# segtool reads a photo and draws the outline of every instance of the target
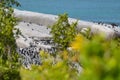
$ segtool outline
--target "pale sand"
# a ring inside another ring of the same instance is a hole
[[[53,25],[57,20],[58,16],[54,15],[40,13],[27,11],[23,11],[15,9],[14,11],[14,15],[19,18],[21,19],[21,23],[20,21],[16,27],[17,28],[19,28],[24,36],[29,37],[39,37],[43,38],[47,37],[51,37],[50,33],[49,35],[50,30],[46,28],[49,26]],[[94,34],[97,33],[101,33],[105,35],[105,38],[110,39],[114,37],[115,36],[116,36],[115,32],[114,30],[104,26],[95,24],[96,23],[90,22],[79,20],[78,23],[77,27],[78,29],[85,28],[89,28],[87,27],[91,28],[91,32]],[[25,42],[21,37],[20,41],[18,38],[16,41],[19,46],[22,42],[24,45],[24,42],[26,46],[28,46],[29,42]],[[69,17],[69,22],[71,23],[77,21],[76,19],[70,18]],[[24,46],[20,46],[18,47],[22,47]],[[118,33],[120,33],[119,31]],[[29,41],[31,41],[30,39]]]

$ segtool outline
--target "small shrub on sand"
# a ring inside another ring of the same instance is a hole
[[[57,44],[57,48],[61,48],[62,50],[67,48],[69,45],[72,40],[73,42],[73,40],[77,33],[76,26],[77,26],[77,22],[75,22],[71,24],[69,23],[67,14],[61,14],[63,15],[59,15],[57,22],[54,23],[54,25],[50,26],[51,30],[51,33],[53,37],[54,42]]]

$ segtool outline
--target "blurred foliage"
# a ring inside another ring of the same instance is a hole
[[[18,57],[17,59],[18,56],[16,52],[16,46],[13,32],[14,28],[14,27],[17,23],[17,19],[15,18],[13,14],[14,10],[13,10],[12,6],[17,5],[15,6],[19,6],[19,3],[15,0],[0,0],[0,79],[3,80],[19,80],[20,78],[19,73],[17,69],[18,65],[17,61]]]
[[[56,55],[56,57],[42,51],[41,50],[40,55],[42,59],[41,59],[43,64],[41,66],[37,66],[33,65],[32,70],[26,70],[22,68],[21,69],[21,76],[22,80],[28,80],[26,79],[33,80],[75,80],[77,77],[76,78],[77,74],[77,73],[69,67],[67,62],[66,61],[66,60],[61,59],[61,54],[58,53],[58,55]]]
[[[120,80],[120,62],[119,64],[120,60],[119,56],[120,54],[120,46],[118,45],[120,42],[117,40],[105,40],[104,36],[98,35],[95,36],[91,38],[93,39],[89,40],[82,38],[84,37],[78,36],[77,35],[77,39],[72,43],[75,43],[72,46],[73,48],[74,46],[76,50],[80,50],[79,55],[79,61],[84,69],[80,75],[79,78],[81,80]],[[79,43],[78,44],[80,45],[74,45],[75,44]],[[82,42],[81,41],[81,39],[83,39],[85,40],[82,40]],[[81,43],[80,43],[77,41],[80,41]]]
[[[63,15],[59,15],[58,20],[58,21],[53,24],[55,25],[50,26],[51,30],[51,33],[54,41],[57,45],[57,48],[60,48],[64,50],[65,49],[69,46],[70,42],[73,41],[73,40],[77,33],[76,26],[77,26],[77,22],[72,23],[70,24],[68,20],[68,15],[66,14],[61,14]]]

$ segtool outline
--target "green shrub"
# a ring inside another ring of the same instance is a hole
[[[21,77],[18,69],[16,69],[12,68],[12,69],[4,67],[0,67],[0,80],[21,80]]]
[[[16,52],[16,45],[13,32],[14,28],[14,27],[17,23],[17,19],[14,17],[13,12],[14,11],[12,7],[14,5],[18,6],[20,4],[15,0],[0,0],[0,79],[5,80],[16,80],[16,77],[14,76],[18,75],[19,77],[18,73],[19,73],[17,69],[18,65],[17,60],[18,59],[17,56],[18,56]]]
[[[73,40],[77,33],[76,26],[77,26],[77,22],[75,22],[71,24],[69,23],[67,14],[61,14],[63,15],[59,15],[57,23],[56,21],[55,24],[52,26],[50,26],[51,30],[51,33],[53,37],[54,42],[57,44],[57,48],[66,49],[69,45],[72,40],[73,42]]]

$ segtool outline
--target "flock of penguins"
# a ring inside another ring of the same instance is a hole
[[[17,48],[17,51],[20,56],[19,60],[22,65],[27,69],[31,69],[31,64],[40,65],[42,64],[41,60],[41,56],[39,54],[40,51],[42,50],[51,54],[54,54],[56,52],[56,48],[54,43],[52,39],[42,39],[31,37],[33,40],[33,42],[31,42],[29,47],[23,48]],[[101,23],[97,23],[95,24],[103,25],[110,28],[115,29],[113,28],[120,27],[118,25],[114,24],[109,24]],[[72,65],[79,70],[77,71],[80,72],[81,71],[81,67],[80,66],[78,63],[73,63]]]

